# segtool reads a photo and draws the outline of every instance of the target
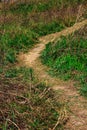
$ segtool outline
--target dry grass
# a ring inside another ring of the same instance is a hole
[[[15,68],[10,71],[6,69],[1,73],[0,74],[0,114],[1,112],[0,120],[1,124],[0,125],[0,129],[6,130],[10,130],[10,129],[14,130],[16,129],[20,130],[29,129],[36,130],[41,129],[39,130],[49,129],[53,129],[57,121],[59,122],[56,127],[60,129],[58,130],[62,130],[63,128],[63,123],[65,123],[67,122],[67,118],[60,120],[61,115],[61,111],[66,108],[65,105],[66,104],[60,103],[59,94],[57,96],[57,93],[52,90],[52,89],[48,87],[43,83],[38,82],[38,80],[30,73],[26,73],[32,71],[27,68],[17,68],[17,72],[14,71]],[[26,79],[25,76],[25,75],[27,75]],[[17,75],[14,74],[16,73]]]

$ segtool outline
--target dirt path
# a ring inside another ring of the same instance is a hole
[[[69,34],[73,33],[77,30],[83,27],[87,24],[87,20],[82,21],[84,22],[77,23],[72,27],[66,29],[60,32],[52,34],[42,37],[39,39],[40,43],[33,48],[29,53],[25,54],[20,54],[19,56],[20,64],[24,64],[25,66],[32,67],[34,69],[35,73],[40,81],[42,81],[47,82],[45,83],[49,85],[55,90],[57,90],[61,92],[61,99],[66,102],[69,107],[70,112],[69,113],[69,120],[66,125],[64,129],[65,130],[87,130],[87,100],[80,96],[78,92],[75,88],[72,82],[73,81],[66,82],[62,81],[59,79],[50,77],[47,73],[48,68],[46,66],[42,65],[40,59],[39,59],[41,51],[45,48],[45,45],[49,42],[54,41],[56,39],[60,38],[61,35],[65,36]]]

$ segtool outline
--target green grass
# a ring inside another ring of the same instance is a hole
[[[16,26],[16,32],[14,27],[14,30],[9,29],[7,30],[6,31],[4,34],[0,34],[0,53],[2,58],[1,59],[5,61],[5,60],[10,62],[13,63],[16,61],[16,55],[21,51],[25,51],[32,47],[35,43],[37,43],[38,34],[37,34],[34,32],[30,30],[27,30],[23,28],[18,28],[18,30]]]
[[[34,44],[38,43],[38,37],[41,36],[45,35],[59,31],[60,31],[64,28],[66,27],[60,22],[58,23],[57,21],[53,21],[47,24],[42,23],[42,24],[39,23],[33,26],[33,24],[29,26],[29,30],[25,25],[21,25],[11,24],[10,25],[6,24],[4,27],[2,24],[1,28],[2,32],[0,35],[0,53],[1,55],[0,62],[7,64],[7,62],[14,63],[17,61],[16,58],[17,54],[21,51],[24,51],[22,52],[29,50]],[[3,35],[3,27],[5,31]]]
[[[41,12],[49,10],[55,8],[55,9],[59,8],[59,9],[70,6],[72,5],[70,4],[74,5],[78,4],[85,3],[85,0],[72,0],[74,1],[68,0],[58,0],[60,1],[56,0],[52,1],[54,0],[49,0],[47,1],[41,1],[43,2],[39,1],[38,2],[34,1],[24,2],[20,4],[17,4],[17,6],[12,6],[10,9],[11,12],[14,13],[23,13],[21,14],[26,13],[30,13],[34,11],[37,12]]]
[[[14,23],[14,22],[10,24],[8,24],[8,22],[3,25],[3,23],[0,27],[1,31],[0,36],[0,50],[1,56],[0,56],[2,61],[0,61],[1,62],[7,64],[7,62],[14,63],[16,62],[16,55],[21,51],[25,51],[29,50],[32,46],[38,42],[38,37],[41,36],[42,36],[52,33],[59,31],[61,31],[64,27],[65,29],[65,25],[59,21],[60,22],[55,21],[55,20],[48,23],[47,24],[43,22],[33,23],[31,20],[30,23],[25,23],[27,22],[26,18],[25,20],[22,20],[21,23]],[[3,33],[4,30],[4,35]]]
[[[58,32],[65,28],[65,25],[61,22],[60,21],[58,22],[54,20],[55,21],[52,21],[46,24],[42,23],[37,25],[38,26],[34,26],[33,30],[35,31],[33,32],[38,32],[39,36],[42,36],[53,33]]]
[[[25,13],[29,13],[33,11],[38,12],[42,12],[47,10],[50,9],[51,6],[50,6],[48,2],[46,3],[38,3],[37,5],[33,3],[29,4],[23,3],[24,4],[19,4],[13,8],[13,7],[9,10],[13,13],[23,13],[21,14]],[[15,10],[16,8],[16,12]]]
[[[87,96],[87,42],[86,33],[84,30],[81,35],[77,35],[78,33],[72,36],[64,37],[63,37],[59,40],[55,42],[51,43],[48,44],[42,54],[42,59],[43,63],[47,65],[51,68],[49,72],[52,76],[53,75],[57,76],[65,80],[71,79],[79,82],[81,86],[81,87],[80,91],[82,95]]]

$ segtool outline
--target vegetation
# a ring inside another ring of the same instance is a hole
[[[66,4],[63,4],[63,1],[56,2],[58,1],[56,0],[54,2],[51,0],[47,0],[49,1],[42,1],[44,2],[36,1],[32,1],[25,3],[17,3],[10,6],[5,5],[5,7],[0,10],[0,44],[1,42],[0,47],[1,60],[0,62],[7,64],[8,60],[11,63],[15,63],[16,59],[16,55],[20,52],[18,51],[27,51],[27,49],[31,48],[34,44],[38,42],[38,37],[41,36],[56,32],[60,31],[65,28],[65,27],[70,26],[74,23],[76,18],[76,13],[73,17],[73,14],[69,15],[69,12],[75,11],[72,4],[71,10],[67,10],[67,8],[70,4],[70,1],[65,1]],[[67,13],[65,16],[66,18],[65,19],[62,15],[62,12],[66,12],[64,10],[65,7],[67,11]],[[73,1],[74,5],[76,5],[77,7],[78,2],[81,3],[78,1]],[[52,9],[55,11],[54,15],[52,15]],[[59,10],[58,7],[62,8]],[[83,3],[84,3],[84,1],[80,1]],[[66,15],[68,16],[67,18]],[[57,13],[59,12],[59,14]],[[65,6],[66,5],[68,6]],[[57,15],[58,14],[58,17]]]
[[[11,5],[6,5],[2,7],[0,2],[0,129],[5,130],[25,129],[36,130],[42,130],[51,129],[54,127],[60,116],[60,111],[65,107],[65,103],[60,103],[59,94],[57,94],[47,86],[36,78],[32,68],[27,68],[22,66],[22,67],[18,66],[17,55],[21,52],[25,52],[33,47],[38,42],[38,38],[41,36],[60,31],[65,28],[73,25],[76,21],[78,10],[78,8],[81,3],[85,6],[85,0],[73,0],[71,6],[71,0],[41,0],[32,0],[25,3],[15,3]],[[49,72],[57,75],[61,74],[61,78],[66,71],[65,78],[72,77],[76,74],[75,78],[79,80],[83,86],[81,89],[81,93],[85,95],[87,94],[86,83],[87,72],[86,67],[87,63],[87,57],[86,59],[87,54],[85,50],[83,52],[82,50],[87,48],[86,46],[87,40],[79,37],[79,47],[78,42],[77,36],[76,38],[71,36],[67,38],[63,37],[62,40],[47,45],[46,49],[43,53],[42,58],[43,56],[43,62],[53,69]],[[60,122],[56,129],[60,130],[64,129],[64,122]],[[78,51],[73,51],[75,52],[70,53],[73,42],[75,43],[73,49],[78,47]],[[82,55],[78,54],[82,51]],[[79,61],[78,57],[82,58]],[[74,71],[70,70],[74,68]],[[70,62],[74,61],[74,63]],[[70,69],[69,66],[67,66],[70,65]],[[55,96],[58,95],[58,97]]]
[[[78,11],[79,4],[83,3],[83,7],[84,6],[85,0],[80,0],[82,1],[75,0],[72,2],[72,6],[71,6],[71,2],[70,0],[60,1],[55,0],[55,1],[50,0],[41,2],[40,0],[38,1],[31,0],[31,1],[28,2],[28,1],[22,3],[18,2],[17,4],[17,2],[10,6],[5,5],[0,12],[0,48],[1,60],[2,60],[7,63],[8,61],[12,63],[14,63],[16,60],[16,56],[19,52],[20,51],[27,51],[27,49],[31,48],[34,44],[38,42],[38,37],[41,36],[56,32],[60,31],[68,26],[69,26],[73,25],[76,20],[77,15]],[[74,6],[76,6],[76,11],[74,7]],[[70,7],[68,10],[69,5]],[[67,12],[64,14],[62,13]],[[53,13],[54,10],[54,15]],[[59,7],[61,8],[58,8]],[[64,11],[65,10],[67,11]]]
[[[83,30],[79,30],[79,32],[77,32],[73,35],[66,37],[61,37],[61,39],[48,44],[42,54],[42,59],[43,63],[47,65],[51,68],[49,73],[52,75],[54,75],[66,80],[69,79],[75,80],[79,82],[80,83],[82,87],[81,87],[80,91],[82,95],[87,96],[87,64],[87,36],[86,38],[87,33],[86,28],[87,30],[87,25]]]
[[[60,9],[67,6],[70,6],[71,4],[72,3],[72,5],[76,6],[74,5],[79,4],[85,3],[85,0],[79,0],[81,1],[77,0],[73,0],[72,2],[70,0],[64,0],[66,1],[62,0],[58,0],[60,1],[56,0],[52,1],[53,0],[49,0],[45,1],[47,0],[41,2],[40,0],[38,1],[34,1],[30,0],[32,1],[28,1],[25,3],[17,4],[17,6],[15,6],[11,7],[11,11],[14,13],[25,13],[23,12],[28,13],[33,11],[37,12],[41,12],[53,9],[53,8],[58,9],[56,8],[60,8]],[[16,8],[16,12],[15,10]]]
[[[10,66],[10,68],[5,68],[1,70],[3,71],[0,71],[0,110],[1,108],[0,113],[1,117],[0,118],[0,129],[4,130],[8,130],[10,129],[14,130],[18,128],[18,127],[21,129],[37,129],[35,130],[42,129],[46,129],[53,128],[55,125],[58,119],[61,108],[62,110],[64,105],[57,100],[56,99],[58,98],[53,90],[49,89],[44,83],[38,83],[34,76],[33,71],[31,68],[27,68],[21,67],[22,68]],[[59,130],[61,127],[61,130],[63,126],[59,125],[61,126],[58,126]]]
[[[10,63],[14,63],[16,60],[16,56],[19,52],[20,51],[25,51],[32,47],[34,44],[34,43],[38,41],[38,39],[37,41],[38,35],[34,32],[30,30],[27,30],[22,28],[18,28],[15,32],[15,30],[6,31],[4,34],[0,34],[0,53],[2,58],[0,59],[4,61],[4,62],[7,61],[5,62],[9,61]]]
[[[10,8],[10,11],[6,6],[5,10],[1,10],[0,13],[0,105],[0,116],[1,114],[0,121],[0,129],[5,130],[14,130],[18,128],[23,129],[46,129],[53,128],[55,125],[60,115],[61,108],[62,110],[64,106],[65,105],[58,100],[57,101],[56,93],[43,83],[39,82],[34,76],[33,71],[31,68],[18,67],[16,66],[17,62],[17,56],[20,52],[29,50],[35,43],[38,43],[38,37],[44,35],[54,32],[59,31],[64,28],[65,28],[65,25],[60,22],[61,21],[58,22],[52,18],[51,22],[46,23],[44,22],[41,16],[42,21],[38,20],[36,23],[33,18],[30,21],[28,17],[30,17],[27,11],[30,11],[29,5],[24,4],[20,5],[21,4],[18,5]],[[39,5],[38,11],[44,11],[45,6],[41,5]],[[57,129],[63,129],[63,125],[61,122]],[[38,13],[36,13],[35,18],[36,19],[38,15]]]

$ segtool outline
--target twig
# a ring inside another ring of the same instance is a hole
[[[0,110],[1,115],[2,113],[3,119],[5,119],[5,118],[2,111]]]
[[[0,93],[7,95],[17,96],[24,99],[29,102],[29,100],[23,96],[11,93],[7,93],[7,92],[0,91]]]
[[[58,120],[56,124],[55,125],[52,130],[55,130],[57,126],[58,126],[60,122],[59,117]]]
[[[11,119],[6,119],[7,121],[12,123],[18,130],[21,130],[16,123],[10,120]]]
[[[50,90],[50,88],[45,88],[43,92],[39,95],[40,99],[44,97]]]
[[[79,21],[82,16],[84,12],[82,3],[79,7],[77,16],[76,21],[76,23]]]
[[[67,112],[65,106],[64,108],[60,113],[60,115],[57,122],[53,128],[52,130],[55,130],[56,128],[59,124],[63,124],[66,123],[69,118],[68,117]]]

